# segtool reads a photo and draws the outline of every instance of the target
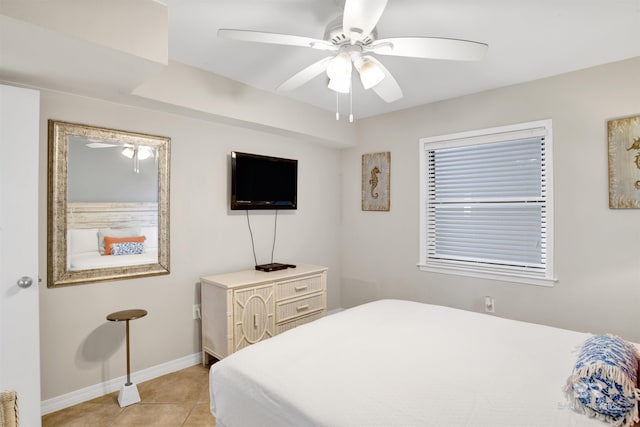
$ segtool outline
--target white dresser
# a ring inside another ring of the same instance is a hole
[[[202,352],[204,365],[208,364],[210,356],[221,359],[236,351],[249,345],[300,325],[322,317],[326,314],[326,282],[327,268],[313,265],[298,265],[297,267],[270,272],[251,270],[201,277]]]

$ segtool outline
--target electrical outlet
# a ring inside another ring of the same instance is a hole
[[[485,312],[490,313],[494,313],[495,311],[495,304],[494,299],[490,296],[485,296]]]
[[[194,304],[193,307],[193,319],[200,319],[201,317],[201,305],[199,304]]]

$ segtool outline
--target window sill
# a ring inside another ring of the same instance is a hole
[[[550,279],[546,278],[535,277],[497,272],[493,272],[479,271],[471,269],[447,268],[447,267],[418,264],[417,266],[421,271],[457,275],[510,282],[547,287],[554,287],[558,279],[554,278]]]

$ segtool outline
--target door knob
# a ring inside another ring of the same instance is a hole
[[[27,276],[23,276],[17,281],[17,285],[22,288],[28,288],[33,284],[33,280],[32,278]]]

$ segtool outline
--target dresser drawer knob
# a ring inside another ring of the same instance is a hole
[[[299,306],[296,308],[298,312],[301,311],[306,310],[310,307],[309,306],[308,304],[304,304],[304,305]]]
[[[307,285],[303,285],[301,286],[297,286],[294,288],[296,292],[298,292],[303,291],[308,289],[308,286]]]

